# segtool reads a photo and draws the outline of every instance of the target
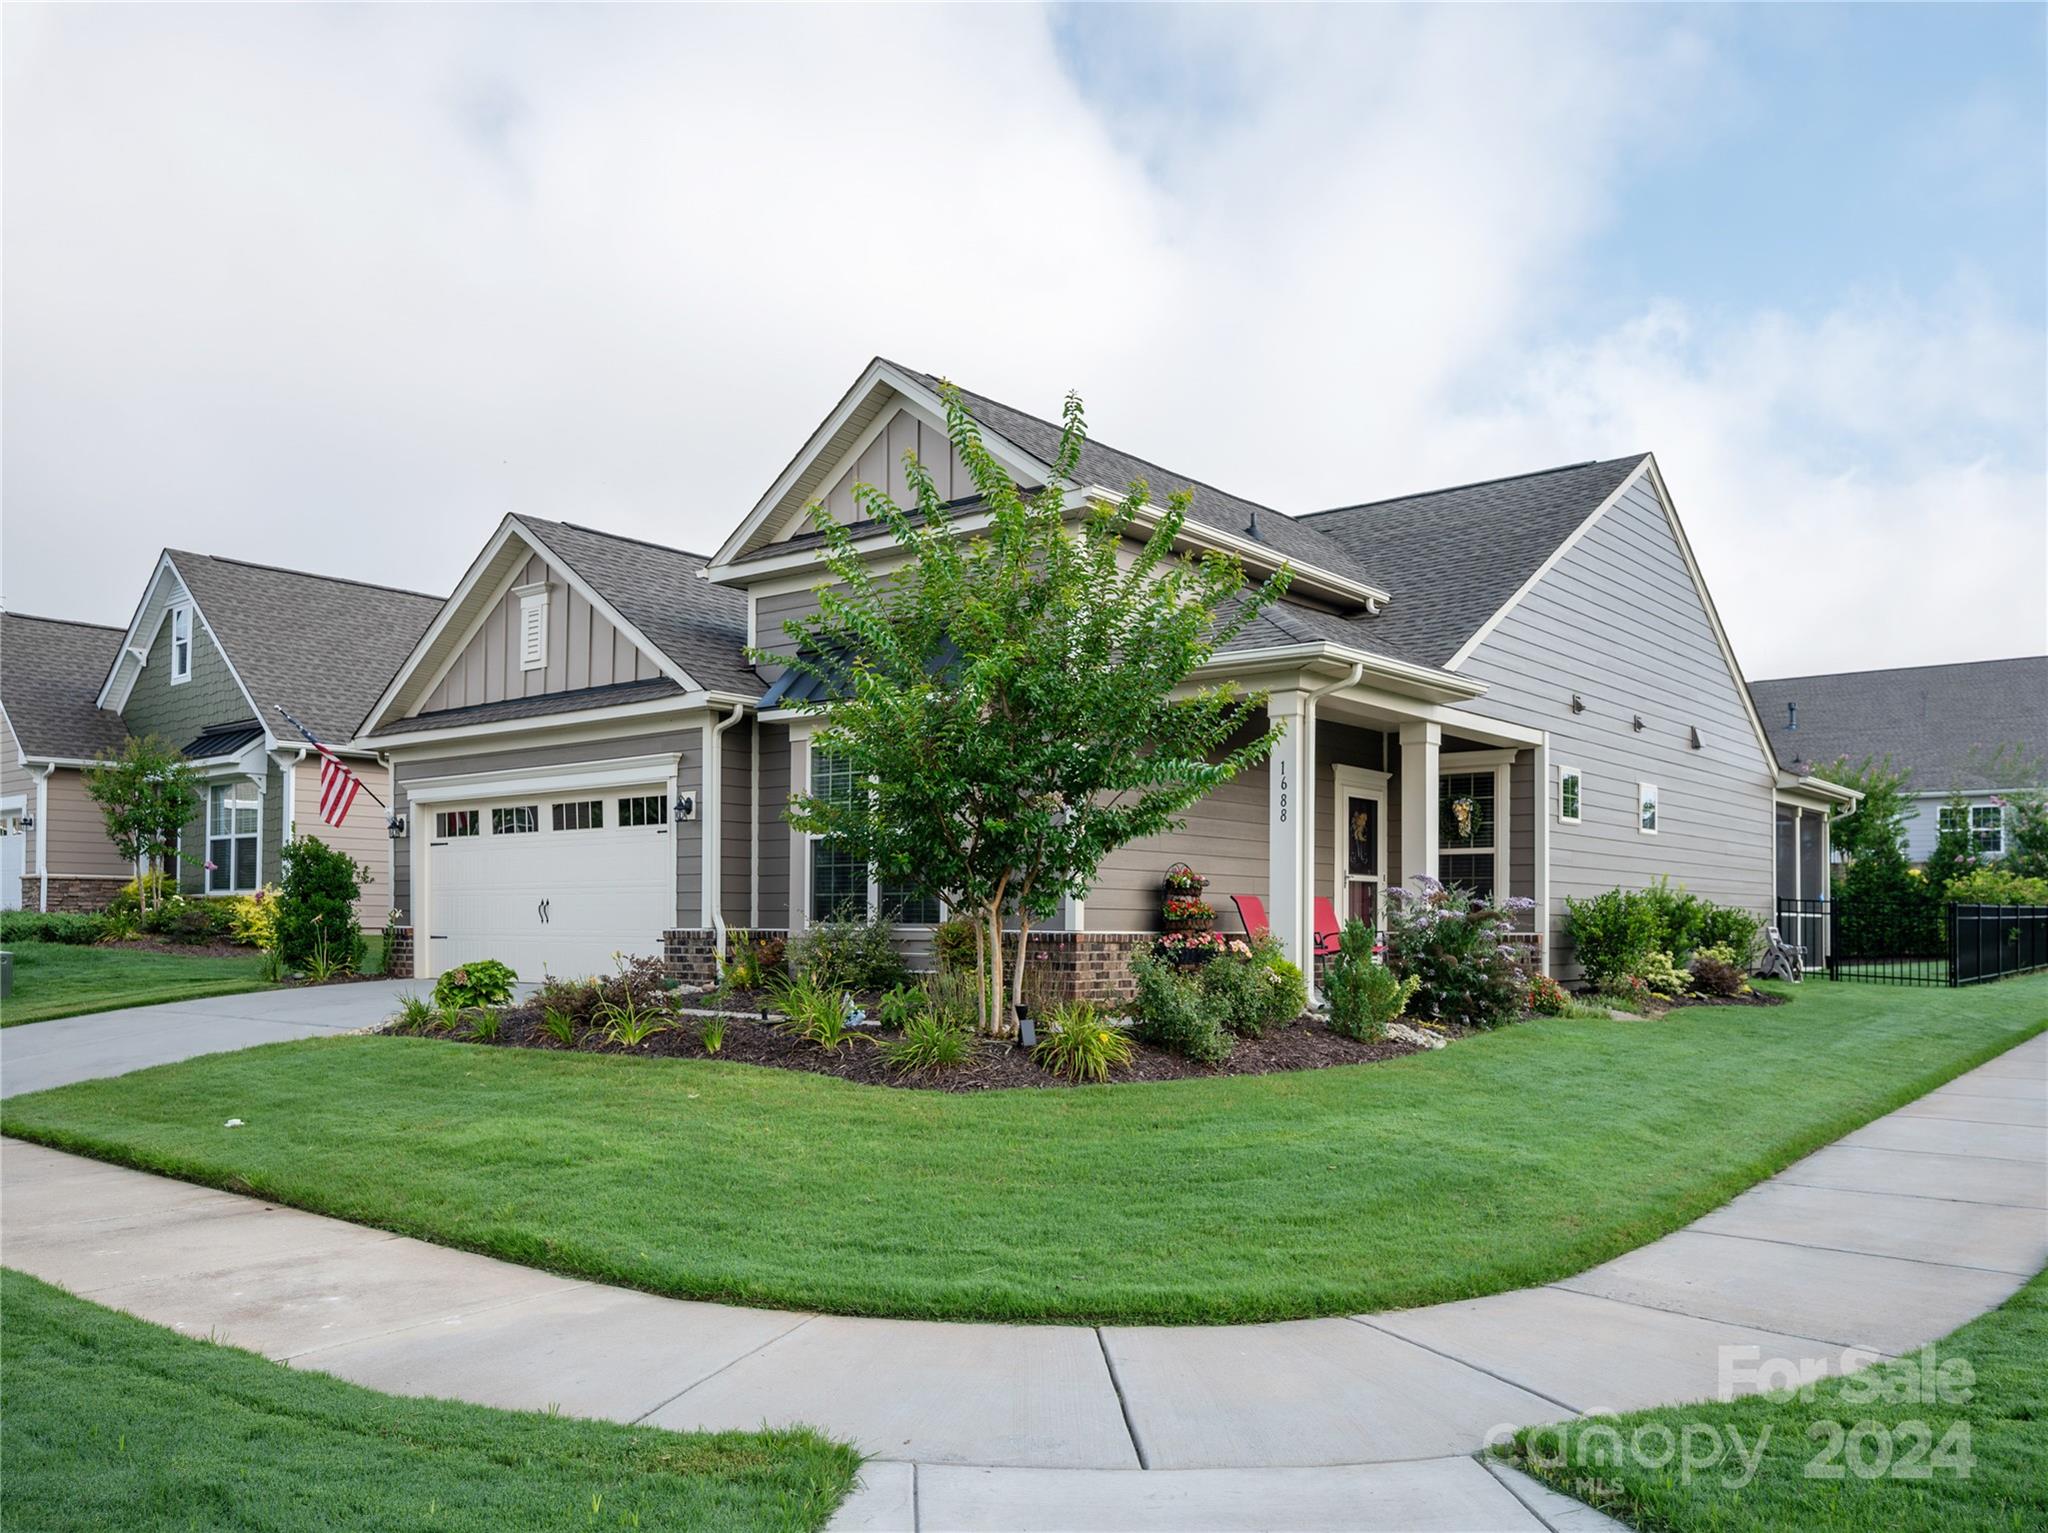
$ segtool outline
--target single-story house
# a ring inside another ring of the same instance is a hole
[[[1287,515],[1092,441],[1064,491],[1076,512],[1145,478],[1156,492],[1193,487],[1184,546],[1234,552],[1254,578],[1288,564],[1291,590],[1207,667],[1269,695],[1268,714],[1288,727],[1272,758],[1199,804],[1181,830],[1121,849],[1034,942],[1056,987],[1114,989],[1129,953],[1157,932],[1161,874],[1180,860],[1210,876],[1212,897],[1258,895],[1289,952],[1308,950],[1315,897],[1376,917],[1390,888],[1420,873],[1536,904],[1530,935],[1546,968],[1569,974],[1563,900],[1667,876],[1714,900],[1773,911],[1780,805],[1813,814],[1824,861],[1827,818],[1855,795],[1782,768],[1752,702],[1654,457],[1645,453],[1301,515]],[[833,767],[810,743],[816,720],[789,707],[782,666],[748,662],[746,645],[789,653],[783,621],[810,610],[827,575],[806,510],[815,502],[852,524],[857,481],[906,496],[902,455],[914,450],[972,528],[971,483],[946,438],[938,378],[879,358],[867,367],[715,553],[701,556],[534,517],[507,516],[368,713],[357,744],[388,758],[405,833],[392,841],[391,879],[422,977],[479,956],[502,957],[526,974],[599,970],[615,951],[662,952],[677,971],[704,976],[729,929],[792,932],[844,906],[887,911],[914,943],[940,913],[783,820],[791,786],[823,784]],[[989,449],[1027,487],[1049,482],[1059,428],[980,395],[964,395]],[[893,545],[882,527],[854,525],[856,541],[886,567]]]
[[[126,630],[9,617],[0,688],[15,739],[9,745],[36,786],[22,903],[44,909],[99,909],[135,874],[106,840],[99,809],[84,793],[79,771],[95,753],[152,733],[182,750],[202,778],[198,812],[180,840],[179,885],[191,894],[241,894],[278,880],[282,845],[296,835],[313,834],[354,856],[369,872],[357,910],[366,927],[380,926],[390,905],[387,815],[369,796],[390,799],[389,769],[349,741],[379,688],[413,647],[441,605],[437,597],[214,556],[169,549],[160,556]],[[366,785],[340,826],[318,818],[320,758],[279,710],[288,709],[324,742],[337,747]],[[10,768],[0,800],[26,798]]]
[[[1752,681],[1750,691],[1780,758],[1796,769],[1823,768],[1843,758],[1852,766],[1889,756],[1895,770],[1908,772],[1907,857],[1917,865],[1931,856],[1945,816],[1955,812],[1952,800],[1961,797],[1961,819],[1982,855],[1996,859],[2006,851],[2006,795],[2039,784],[2038,773],[2048,771],[2048,655],[2018,658]]]

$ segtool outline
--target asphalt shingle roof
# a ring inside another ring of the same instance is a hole
[[[1642,464],[1645,454],[1635,454],[1310,514],[1300,523],[1375,571],[1394,598],[1379,616],[1352,620],[1362,647],[1423,664],[1442,666],[1536,572],[1559,545]]]
[[[746,639],[746,602],[744,593],[713,585],[698,576],[708,561],[703,556],[583,527],[521,515],[519,519],[649,640],[704,688],[758,697],[763,685],[743,655]]]
[[[103,749],[119,749],[127,736],[119,714],[96,707],[96,698],[123,640],[123,629],[10,613],[0,614],[0,699],[25,755],[87,760]]]
[[[273,735],[291,728],[276,713],[279,706],[288,709],[324,742],[344,743],[354,737],[367,711],[417,643],[442,604],[441,597],[172,549],[168,555]]]
[[[2015,743],[2039,762],[2048,764],[2048,655],[2012,659],[1752,681],[1750,692],[1781,764],[1819,768],[1845,757],[1853,764],[1890,754],[1894,767],[1912,770],[1911,792],[2016,787],[2020,783],[1991,781],[1982,770],[1988,754]],[[1788,728],[1788,703],[1797,705],[1798,728]]]

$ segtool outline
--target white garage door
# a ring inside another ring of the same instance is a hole
[[[428,830],[428,938],[435,975],[473,959],[494,958],[509,964],[523,980],[539,980],[546,974],[577,977],[612,971],[615,952],[660,957],[662,932],[675,923],[676,865],[665,783],[441,804],[421,810],[422,829]]]

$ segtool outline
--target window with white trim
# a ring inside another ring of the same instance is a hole
[[[252,892],[261,885],[258,865],[261,803],[258,787],[250,781],[210,785],[208,798],[207,891],[213,894]]]
[[[811,920],[818,921],[844,916],[865,920],[869,912],[869,870],[866,864],[830,837],[814,836],[811,842]],[[810,751],[810,793],[824,800],[847,800],[856,789],[851,766],[844,758],[815,747]]]
[[[1646,835],[1658,833],[1659,809],[1659,789],[1654,783],[1639,783],[1639,830]]]
[[[1573,766],[1559,766],[1559,784],[1558,815],[1560,823],[1575,824],[1581,823],[1582,809],[1582,780],[1580,769]]]
[[[618,824],[622,827],[641,827],[666,825],[668,817],[668,801],[665,795],[643,795],[618,799]]]
[[[547,621],[548,589],[545,583],[517,588],[519,600],[520,663],[522,671],[544,669],[547,663]]]
[[[2003,807],[1999,805],[1973,806],[1970,810],[1970,827],[1976,851],[1989,856],[2000,856],[2003,852]]]
[[[568,831],[602,829],[604,824],[604,805],[602,800],[555,803],[552,807],[552,824],[555,831]]]
[[[436,812],[435,818],[435,835],[437,839],[449,839],[474,837],[480,834],[480,811],[475,809]]]
[[[541,829],[537,806],[514,806],[491,809],[492,835],[536,833]]]
[[[178,684],[189,682],[192,672],[192,626],[193,608],[187,604],[172,606],[170,613],[171,633],[171,683]]]
[[[1475,899],[1491,900],[1498,890],[1499,806],[1496,800],[1497,774],[1492,767],[1477,770],[1443,772],[1439,779],[1439,877],[1445,885],[1460,888]]]

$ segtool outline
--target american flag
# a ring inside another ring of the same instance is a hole
[[[361,781],[330,747],[320,741],[295,717],[281,707],[278,711],[296,727],[321,756],[319,812],[321,818],[327,825],[339,827],[343,824],[362,785]]]

